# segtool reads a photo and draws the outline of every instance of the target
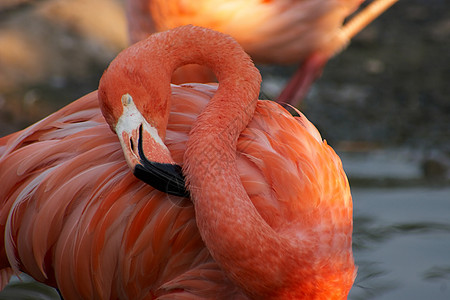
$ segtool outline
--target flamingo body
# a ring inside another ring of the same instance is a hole
[[[258,101],[251,119],[237,138],[235,153],[238,180],[260,216],[274,232],[282,232],[304,248],[300,254],[292,253],[294,261],[301,260],[301,269],[292,276],[281,269],[277,284],[288,287],[253,292],[247,288],[274,279],[253,276],[250,269],[247,276],[239,271],[234,275],[227,272],[234,262],[223,265],[223,256],[206,236],[204,226],[217,221],[220,217],[208,221],[201,208],[201,198],[193,185],[190,189],[195,195],[194,204],[186,198],[167,195],[136,179],[129,170],[119,142],[101,114],[97,92],[93,92],[28,128],[0,139],[0,181],[2,185],[0,192],[0,236],[6,247],[0,254],[0,268],[26,272],[40,281],[59,288],[65,299],[227,299],[265,298],[290,299],[300,296],[318,299],[344,299],[351,288],[355,275],[351,245],[352,223],[352,204],[348,183],[338,156],[321,138],[314,126],[303,116],[293,117],[277,104],[269,101]],[[171,106],[164,141],[175,163],[183,166],[187,173],[192,166],[186,166],[187,149],[198,118],[219,91],[216,84],[191,84],[180,86],[172,85],[170,89]],[[265,261],[250,259],[246,263],[259,270],[277,268],[269,256]],[[215,167],[227,161],[226,157],[213,156],[206,174],[195,174],[207,180]],[[234,190],[207,189],[209,197],[222,197]],[[224,228],[219,239],[235,238],[239,233]],[[232,260],[247,254],[248,248],[230,253]],[[217,145],[202,148],[205,153],[215,153]],[[245,215],[229,224],[248,221]],[[279,256],[285,249],[276,249]],[[228,170],[216,169],[219,174]],[[239,281],[235,275],[246,280]]]
[[[95,91],[29,128],[1,139],[0,180],[3,186],[0,192],[1,206],[1,234],[6,243],[9,261],[4,251],[1,257],[2,267],[7,268],[11,262],[16,269],[26,272],[38,280],[59,288],[66,299],[76,299],[75,295],[82,299],[106,298],[143,299],[147,296],[185,295],[227,299],[240,294],[239,290],[229,281],[211,257],[198,232],[193,206],[187,199],[166,195],[139,181],[129,172],[116,137],[110,130],[99,110],[97,96]],[[316,237],[336,247],[336,254],[351,257],[351,199],[347,182],[340,161],[329,146],[322,142],[317,131],[305,117],[294,118],[274,103],[260,101],[254,118],[238,140],[238,165],[241,181],[261,215],[273,226],[283,226],[276,221],[280,214],[288,219],[296,218],[294,211],[304,210],[311,218],[301,220],[309,227],[333,232],[335,226],[344,229],[338,237],[322,235]],[[173,86],[173,104],[168,126],[166,142],[176,162],[182,163],[185,146],[192,123],[216,90],[216,86],[196,84],[184,87]],[[322,207],[331,206],[330,216],[321,216]],[[334,215],[338,216],[343,224],[333,224]],[[321,197],[313,197],[323,190]]]
[[[257,63],[286,64],[300,63],[306,61],[305,66],[299,69],[297,76],[292,81],[282,95],[280,101],[290,103],[295,103],[305,95],[311,83],[317,78],[328,58],[347,44],[346,37],[339,33],[345,18],[355,10],[363,0],[275,0],[271,1],[253,0],[246,1],[232,0],[203,0],[195,1],[173,0],[126,0],[130,40],[134,43],[145,38],[154,32],[163,31],[184,25],[191,24],[216,30],[233,36],[253,59]],[[183,67],[173,74],[172,82],[176,83],[195,82],[212,82],[216,80],[213,72],[204,66],[194,65],[189,65]]]
[[[250,56],[258,63],[292,64],[300,62],[314,53],[319,52],[336,51],[336,43],[343,43],[339,38],[339,31],[346,17],[358,8],[362,0],[274,0],[270,1],[254,0],[245,1],[233,0],[203,0],[195,1],[173,0],[127,0],[129,29],[132,42],[136,42],[157,31],[163,31],[188,24],[200,26],[216,30],[233,36]]]
[[[287,64],[299,63],[300,66],[282,91],[277,100],[283,103],[289,103],[297,106],[307,94],[312,83],[320,76],[325,65],[330,58],[347,46],[351,38],[398,0],[376,0],[344,25],[344,21],[355,11],[364,0],[250,0],[246,1],[234,0],[127,0],[126,4],[130,38],[132,43],[142,40],[150,34],[188,24],[210,28],[233,36],[243,47],[256,63]],[[212,82],[217,80],[211,70],[203,66],[189,65],[181,68],[174,73],[172,79],[173,83],[198,82]]]

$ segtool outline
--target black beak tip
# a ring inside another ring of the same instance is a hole
[[[134,170],[134,174],[137,178],[153,187],[158,190],[168,194],[183,197],[188,197],[190,196],[189,192],[186,188],[185,179],[180,166],[173,164],[168,164],[153,162],[146,160],[142,160],[140,164],[136,165]]]
[[[158,190],[172,195],[189,198],[190,194],[186,189],[185,179],[182,173],[182,169],[179,165],[166,163],[159,163],[148,160],[145,156],[142,143],[142,124],[139,128],[138,150],[140,158],[140,164],[137,164],[134,169],[134,176]]]

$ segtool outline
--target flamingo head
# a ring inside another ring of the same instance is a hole
[[[136,177],[161,191],[178,196],[188,196],[185,186],[184,177],[181,172],[181,167],[174,162],[169,151],[164,142],[170,106],[171,91],[169,75],[161,74],[150,66],[142,67],[142,60],[148,60],[145,54],[150,51],[139,51],[143,44],[139,43],[119,54],[104,73],[100,81],[98,95],[102,112],[109,126],[118,136],[126,161]]]

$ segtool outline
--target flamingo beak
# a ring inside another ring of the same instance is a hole
[[[174,162],[168,149],[158,134],[157,130],[149,124],[136,107],[131,96],[125,93],[122,98],[123,113],[119,119],[115,127],[116,134],[118,135],[126,161],[136,177],[142,181],[161,191],[172,195],[184,197],[189,197],[189,193],[185,187],[185,179],[181,167]]]

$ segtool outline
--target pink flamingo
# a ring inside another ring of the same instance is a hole
[[[364,0],[249,0],[245,1],[235,0],[127,0],[126,5],[131,43],[136,42],[157,31],[163,31],[180,26],[190,24],[209,28],[229,34],[236,39],[250,56],[258,63],[286,64],[301,63],[300,67],[279,96],[278,101],[297,105],[307,93],[312,83],[320,76],[327,61],[346,46],[349,40],[398,0],[375,0],[347,23],[343,25],[345,19],[355,11]],[[200,82],[211,82],[215,80],[213,72],[203,66],[194,66],[190,65],[175,72],[173,83]]]
[[[294,117],[274,102],[257,100],[261,77],[248,56],[231,37],[203,28],[185,26],[155,35],[121,52],[104,73],[97,92],[92,92],[30,127],[0,139],[0,208],[1,239],[6,246],[0,253],[1,275],[24,271],[37,280],[58,288],[65,299],[346,299],[356,274],[352,253],[352,202],[348,183],[339,158],[305,116]],[[179,66],[193,62],[209,66],[217,76],[219,84],[170,85],[171,74]],[[130,173],[130,169],[149,185],[139,180]]]

